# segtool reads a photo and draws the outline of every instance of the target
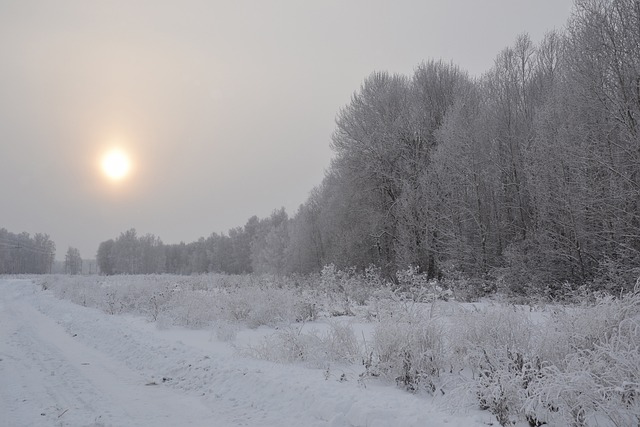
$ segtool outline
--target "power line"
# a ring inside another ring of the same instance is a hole
[[[4,246],[13,249],[26,250],[31,252],[38,253],[46,255],[53,255],[54,251],[43,248],[39,248],[35,246],[25,245],[18,242],[4,241],[0,238],[0,246]]]

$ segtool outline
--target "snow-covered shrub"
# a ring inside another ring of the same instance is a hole
[[[218,294],[218,306],[228,320],[243,322],[250,328],[256,328],[261,325],[274,326],[284,323],[291,323],[299,319],[305,319],[310,310],[301,294],[295,290],[287,288],[269,287],[244,287],[236,289],[229,289]]]
[[[274,326],[279,324],[314,319],[320,310],[315,304],[315,297],[310,294],[303,296],[303,291],[289,286],[287,281],[280,281],[268,276],[233,276],[219,275],[197,276],[141,275],[137,276],[63,276],[50,278],[47,285],[57,296],[85,306],[98,308],[109,314],[129,313],[147,316],[152,322],[162,318],[165,326],[172,324],[191,327],[203,327],[218,319],[243,323],[253,328],[263,325]]]
[[[331,315],[335,316],[346,315],[353,315],[351,308],[351,300],[349,296],[347,284],[354,273],[354,270],[344,271],[339,270],[332,264],[325,266],[322,270],[320,276],[320,289],[324,292],[328,299],[329,308]]]
[[[363,273],[359,273],[353,268],[342,270],[337,269],[332,263],[323,268],[316,282],[315,288],[321,292],[326,303],[326,308],[330,315],[334,316],[349,315],[354,315],[353,309],[357,306],[365,306],[369,301],[373,293],[380,286],[384,283],[380,275],[380,270],[373,266],[368,267]]]
[[[319,308],[318,304],[319,298],[317,292],[313,290],[303,290],[301,293],[300,298],[297,302],[295,309],[297,316],[295,320],[296,322],[313,321],[317,319],[319,314]]]
[[[178,286],[185,289],[189,289],[193,291],[209,291],[213,282],[212,278],[214,279],[221,275],[210,276],[206,275],[193,275],[195,276],[190,276],[184,280],[179,282]]]
[[[470,369],[472,375],[464,386],[476,395],[480,407],[493,413],[502,425],[508,425],[517,420],[529,416],[523,410],[525,400],[528,396],[530,384],[540,373],[543,362],[536,357],[534,346],[535,327],[524,312],[516,307],[502,307],[496,306],[463,313],[458,316],[449,336],[452,370]]]
[[[102,300],[105,306],[106,312],[109,314],[119,314],[121,311],[121,302],[119,299],[118,291],[116,287],[103,287]]]
[[[36,276],[33,280],[32,278],[34,284],[44,291],[49,290],[51,280],[49,276],[39,277]]]
[[[544,332],[546,341],[553,343],[553,348],[548,350],[554,353],[544,355],[546,359],[562,367],[567,355],[580,351],[591,350],[605,342],[611,337],[616,334],[620,326],[626,319],[633,318],[640,313],[640,299],[637,292],[628,295],[623,298],[615,298],[609,295],[595,294],[593,304],[588,301],[579,306],[556,307],[548,322],[555,327]]]
[[[375,290],[372,295],[369,301],[368,312],[367,318],[374,318],[380,320],[389,316],[393,316],[393,314],[398,308],[400,302],[398,297],[388,285]]]
[[[365,306],[369,301],[375,291],[381,287],[385,286],[385,282],[382,278],[380,268],[371,265],[365,269],[363,273],[358,273],[353,269],[346,270],[342,274],[342,285],[348,301],[359,306]]]
[[[429,287],[429,279],[427,275],[423,273],[419,273],[417,266],[408,266],[406,270],[401,270],[396,272],[397,284],[397,290],[405,295],[414,301],[421,301],[421,297],[426,297],[425,292]]]
[[[227,289],[219,295],[218,303],[228,319],[237,322],[244,322],[248,317],[251,310],[251,300],[248,298],[247,293],[238,289]]]
[[[91,289],[84,285],[80,279],[76,279],[65,282],[61,282],[57,287],[53,288],[56,295],[60,298],[66,299],[76,304],[88,307],[95,307],[99,305],[99,301],[103,298],[98,294],[99,288]]]
[[[504,350],[490,353],[484,353],[485,359],[479,363],[476,390],[480,408],[488,410],[495,415],[501,425],[508,425],[513,424],[520,419],[525,418],[533,425],[537,425],[541,420],[535,412],[525,410],[525,403],[532,394],[532,383],[543,376],[542,369],[542,363],[539,358],[531,355]]]
[[[441,281],[444,288],[451,290],[452,296],[457,302],[475,302],[483,298],[495,293],[497,289],[496,282],[493,278],[487,277],[478,277],[477,275],[471,276],[461,271],[455,263],[450,261],[442,263],[441,268],[442,277]]]
[[[120,308],[122,312],[127,313],[140,314],[143,310],[143,308],[147,301],[151,289],[154,289],[158,286],[154,283],[145,283],[141,284],[127,283],[121,286],[120,292],[121,296],[120,301]]]
[[[167,310],[168,304],[172,296],[172,290],[168,285],[167,287],[158,289],[150,289],[144,300],[140,305],[141,310],[149,316],[149,319],[156,322],[161,313]]]
[[[534,382],[533,391],[527,401],[527,406],[538,418],[552,423],[576,426],[630,426],[640,424],[640,292],[638,288],[634,292],[618,299],[602,295],[593,306],[563,311],[552,319],[559,334],[565,338],[566,344],[562,349],[565,354],[563,358],[543,368],[543,374]]]
[[[344,288],[350,302],[358,306],[365,306],[367,303],[371,295],[374,288],[370,287],[369,284],[363,275],[354,275],[344,282]]]
[[[637,401],[640,390],[637,381],[637,374],[631,376],[636,378],[635,383],[619,376],[619,365],[614,362],[610,365],[611,361],[606,352],[596,351],[581,351],[570,355],[564,370],[552,365],[543,369],[543,373],[533,385],[526,403],[529,410],[539,420],[558,425],[583,426],[624,426],[637,425],[640,415],[640,409]],[[632,353],[626,356],[635,357]]]
[[[448,337],[456,369],[471,369],[470,376],[465,385],[468,390],[475,394],[481,407],[491,411],[503,426],[526,420],[532,425],[608,426],[622,426],[637,425],[640,418],[640,379],[640,292],[619,299],[601,295],[593,305],[577,307],[556,307],[555,312],[541,324],[531,322],[527,311],[517,307],[494,307],[468,312],[457,318]]]
[[[455,279],[449,279],[445,280],[446,287],[451,290],[453,298],[457,301],[462,302],[475,302],[481,299],[489,296],[495,293],[497,289],[497,285],[494,280],[479,278],[474,278],[460,277]]]
[[[350,324],[333,321],[329,323],[329,330],[321,337],[322,349],[328,361],[339,362],[347,362],[352,363],[360,360],[362,356],[362,350],[361,345],[356,336],[353,328]]]
[[[247,350],[248,354],[254,357],[281,363],[302,362],[311,367],[324,367],[331,363],[352,363],[362,358],[361,347],[351,325],[337,322],[330,322],[328,331],[321,333],[314,329],[303,332],[302,327],[285,327],[266,337],[257,346],[250,346]]]
[[[288,323],[295,322],[296,318],[300,317],[296,311],[301,304],[299,302],[299,296],[289,289],[267,288],[265,289],[260,289],[257,293],[253,295],[253,304],[247,319],[247,325],[251,328],[256,328],[262,325],[274,326],[283,323]]]
[[[247,347],[246,351],[250,356],[266,360],[283,363],[299,362],[308,360],[310,355],[317,355],[318,352],[312,350],[320,348],[320,338],[316,331],[302,333],[302,329],[289,326],[280,329],[276,332],[264,338],[259,344]]]
[[[96,288],[93,288],[97,293],[97,307],[109,314],[134,313],[139,314],[144,303],[143,302],[149,291],[145,283],[108,283],[100,282]],[[83,288],[85,292],[91,292],[92,287],[84,285]]]
[[[439,386],[439,378],[441,373],[446,367],[447,360],[443,328],[439,323],[417,311],[399,312],[394,316],[384,317],[376,326],[373,338],[373,351],[369,356],[367,369],[369,375],[378,376],[394,381],[408,390],[414,391],[423,390],[434,392]]]
[[[616,294],[633,291],[635,284],[636,288],[640,282],[640,267],[637,252],[630,251],[619,259],[613,259],[607,256],[599,262],[598,269],[598,273],[590,285],[595,289],[604,290],[610,293]]]
[[[430,302],[438,300],[448,300],[453,296],[452,291],[443,287],[443,284],[434,279],[429,279],[426,273],[419,273],[417,267],[413,266],[409,266],[406,270],[397,271],[396,275],[398,282],[396,292],[406,299],[418,302]]]
[[[213,329],[215,333],[216,337],[219,341],[228,342],[234,341],[240,329],[239,325],[237,323],[231,322],[223,319],[219,319],[214,322]]]
[[[164,317],[171,319],[172,324],[192,328],[200,328],[208,326],[215,320],[219,318],[220,314],[216,307],[216,298],[215,294],[204,291],[197,291],[180,289],[173,292],[168,309],[164,311]]]
[[[451,343],[456,351],[464,360],[471,361],[470,365],[478,365],[477,361],[482,360],[484,350],[492,351],[501,348],[522,352],[530,349],[532,344],[533,326],[527,313],[517,307],[508,307],[497,305],[463,311],[456,318],[451,331]]]

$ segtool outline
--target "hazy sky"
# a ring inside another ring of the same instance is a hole
[[[434,58],[453,62],[477,76],[490,68],[498,51],[511,44],[519,33],[528,32],[536,43],[547,30],[563,27],[572,7],[571,0],[453,0],[375,1],[371,0],[203,1],[53,1],[1,0],[0,5],[0,226],[14,232],[47,232],[57,244],[57,259],[63,259],[68,246],[77,247],[84,258],[94,258],[98,244],[134,226],[140,234],[155,233],[166,243],[187,242],[243,224],[253,214],[264,217],[283,205],[291,215],[320,181],[332,155],[329,146],[335,115],[370,72],[380,70],[410,74],[421,61]],[[99,169],[100,156],[113,144],[124,148],[133,160],[131,175],[119,182],[110,182]]]

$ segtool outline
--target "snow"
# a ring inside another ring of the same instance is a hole
[[[244,357],[229,343],[219,341],[212,330],[160,329],[143,318],[113,315],[57,299],[47,291],[42,291],[28,280],[0,279],[0,426],[262,426],[372,426],[392,426],[469,427],[495,424],[495,418],[489,413],[473,409],[462,409],[454,415],[442,408],[430,397],[410,394],[394,387],[373,382],[364,384],[347,368],[336,367],[334,373],[297,365],[284,365]],[[254,331],[239,331],[235,342],[249,344],[269,332],[260,328]]]

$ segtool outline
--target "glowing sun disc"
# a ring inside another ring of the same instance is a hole
[[[129,172],[131,165],[128,156],[122,150],[112,150],[105,155],[101,164],[103,172],[112,180],[119,180],[125,177]]]

